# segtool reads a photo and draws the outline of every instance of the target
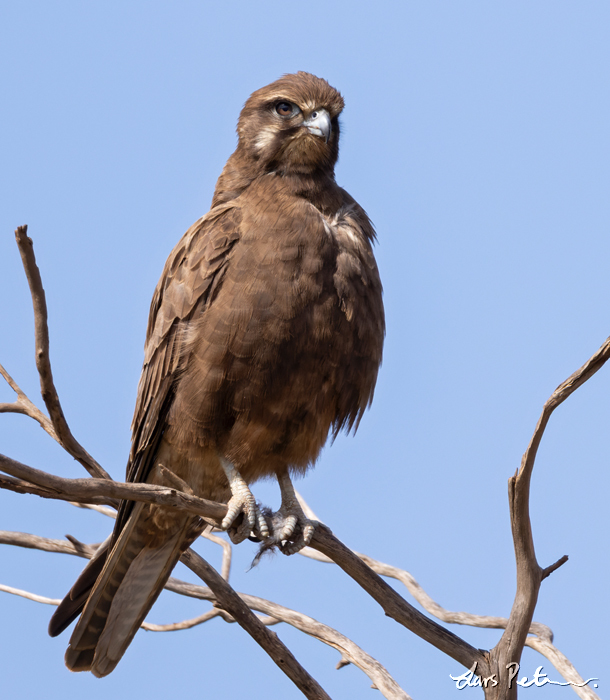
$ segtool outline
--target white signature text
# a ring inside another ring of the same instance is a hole
[[[600,680],[597,678],[590,678],[581,683],[569,682],[563,682],[551,680],[543,670],[542,666],[538,666],[531,680],[526,675],[519,679],[515,680],[519,672],[520,665],[516,662],[508,663],[506,667],[508,674],[508,687],[512,688],[513,682],[517,685],[524,688],[533,687],[542,687],[548,684],[553,685],[583,687],[594,681]],[[477,665],[476,661],[471,668],[459,676],[450,675],[450,677],[456,684],[456,689],[461,690],[467,687],[494,687],[498,685],[498,680],[496,674],[486,677],[476,674]],[[597,688],[599,686],[594,682],[593,687]]]

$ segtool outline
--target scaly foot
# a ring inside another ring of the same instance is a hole
[[[227,477],[232,495],[227,505],[228,511],[221,524],[221,528],[228,531],[229,536],[235,545],[243,541],[253,532],[264,539],[270,536],[267,523],[258,506],[246,482],[231,463],[221,458],[221,463]],[[231,527],[240,514],[244,514],[242,521],[236,528]]]
[[[295,491],[289,476],[287,472],[277,476],[282,498],[281,508],[275,513],[283,519],[276,536],[280,543],[279,548],[282,553],[289,555],[296,553],[310,544],[314,533],[316,522],[307,518],[296,497]],[[294,538],[295,530],[299,530],[298,535]]]

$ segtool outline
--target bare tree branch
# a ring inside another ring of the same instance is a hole
[[[221,611],[213,609],[199,616],[176,623],[166,624],[162,625],[145,622],[141,625],[142,629],[155,632],[181,631],[187,629],[200,625],[216,617],[220,616]]]
[[[431,598],[412,575],[407,571],[380,561],[376,560],[369,556],[352,550],[352,552],[370,567],[377,574],[400,581],[414,598],[424,609],[445,623],[473,626],[483,628],[505,628],[508,622],[508,618],[493,616],[486,616],[463,612],[448,611]],[[550,628],[542,623],[532,622],[529,632],[535,634],[552,642],[553,634]],[[325,563],[334,563],[332,559],[310,547],[306,547],[298,553],[304,556]],[[323,522],[314,512],[302,496],[297,491],[296,495],[300,505],[309,519]]]
[[[251,611],[247,605],[224,579],[201,557],[190,548],[180,559],[185,564],[207,584],[213,592],[219,606],[229,612],[236,620],[270,656],[279,668],[287,675],[306,697],[312,700],[330,700],[330,698],[317,682],[298,662],[289,650],[279,639],[276,634],[267,628]]]
[[[40,274],[35,258],[32,241],[27,235],[27,226],[19,226],[15,232],[15,236],[28,282],[33,303],[35,327],[35,357],[41,385],[41,394],[47,408],[58,441],[65,450],[85,467],[90,474],[95,477],[109,479],[109,475],[85,449],[76,441],[69,428],[62,409],[53,380],[49,352],[49,334],[48,330],[46,298]]]
[[[4,455],[0,455],[0,470],[12,476],[34,485],[37,490],[32,492],[43,497],[78,502],[117,506],[117,499],[140,501],[173,507],[198,515],[214,525],[219,525],[227,510],[226,505],[206,500],[169,488],[143,483],[123,483],[105,479],[86,478],[80,479],[68,479],[49,474],[23,464]]]
[[[97,550],[97,545],[84,545],[77,546],[63,540],[55,540],[18,532],[0,531],[0,544],[5,544],[74,555],[88,558]],[[531,636],[527,638],[526,645],[537,651],[547,658],[563,676],[566,681],[578,684],[584,682],[567,658],[552,644],[552,633],[548,627],[539,623],[535,623],[539,636]],[[306,625],[301,623],[301,619],[310,620],[306,615],[265,600],[240,593],[251,609],[272,614],[273,618],[264,619],[264,624],[274,624],[278,622],[285,622],[308,634]],[[175,578],[170,578],[165,588],[175,593],[204,600],[215,601],[215,596],[209,588],[185,582]],[[153,625],[146,622],[142,627],[156,631],[168,631],[190,627],[207,621],[206,613],[198,618],[168,625]],[[359,659],[346,655],[342,653],[342,658],[337,667],[352,663],[362,669],[379,688],[383,689],[384,685],[369,673]],[[316,623],[322,627],[318,628],[315,636],[325,643],[332,639],[339,640],[334,634],[341,634],[321,623]],[[586,700],[599,700],[598,696],[588,687],[579,688],[575,686],[573,691]],[[2,590],[36,600],[44,597],[4,586]],[[308,556],[319,561],[334,563],[329,558],[312,549]],[[371,560],[375,565],[392,571],[392,577],[402,580],[394,573],[402,571],[389,565]],[[228,621],[235,621],[232,617],[220,610],[209,611],[221,616]],[[490,619],[508,623],[508,619],[473,615],[472,618]],[[362,651],[373,663],[373,669],[378,662]],[[333,634],[321,633],[325,629],[330,630]],[[44,598],[43,603],[54,599]]]
[[[32,601],[44,604],[57,606],[61,602],[60,599],[54,599],[42,596],[26,591],[2,584],[0,584],[0,591],[19,596]]]
[[[409,696],[402,690],[383,666],[352,641],[334,629],[308,616],[270,601],[247,594],[239,593],[239,597],[243,600],[250,609],[265,613],[278,620],[286,623],[340,651],[346,663],[352,663],[366,673],[374,684],[387,699],[408,700]],[[212,591],[203,587],[171,578],[168,582],[167,589],[191,597],[213,600],[215,596]]]
[[[388,700],[409,700],[409,696],[404,692],[381,664],[346,637],[334,629],[308,616],[270,601],[243,593],[238,594],[250,609],[267,614],[259,620],[266,626],[284,622],[338,650],[342,655],[340,666],[352,663],[363,671]],[[23,533],[0,531],[0,544],[9,544],[51,552],[65,553],[88,558],[96,550],[97,546],[76,547],[71,543],[60,540],[53,540]],[[147,630],[159,632],[184,630],[202,624],[219,615],[225,617],[223,610],[213,609],[197,617],[176,623],[162,625],[145,622],[142,627]],[[175,593],[213,602],[217,600],[215,595],[210,588],[188,583],[171,577],[165,588]],[[59,600],[44,597],[5,585],[0,585],[0,590],[38,602],[57,605]],[[234,621],[234,616],[226,616],[228,621]]]
[[[580,368],[558,387],[544,405],[541,415],[517,473],[509,479],[509,505],[517,571],[517,584],[515,597],[506,629],[499,642],[489,654],[491,666],[502,682],[491,690],[486,698],[517,698],[517,687],[507,688],[508,664],[519,663],[531,624],[542,580],[567,560],[565,556],[546,569],[541,568],[536,558],[529,509],[529,502],[531,477],[538,449],[550,417],[555,409],[601,368],[610,357],[610,338],[608,338],[598,351]],[[506,687],[506,695],[501,689]]]
[[[587,681],[581,677],[568,659],[548,640],[537,637],[528,637],[526,641],[527,646],[537,651],[548,659],[561,674],[566,682],[570,683],[573,691],[584,700],[601,700],[597,694],[587,685]],[[587,679],[590,681],[595,679]]]
[[[406,570],[378,561],[367,555],[354,551],[354,554],[364,561],[377,574],[400,581],[423,608],[442,621],[451,624],[457,624],[485,628],[492,628],[501,629],[505,628],[508,622],[508,618],[493,616],[478,615],[473,613],[448,611],[431,598],[414,577]],[[552,642],[553,634],[550,628],[542,623],[532,622],[529,632],[547,639]],[[334,563],[331,559],[317,551],[308,547],[298,552],[303,556],[325,563]]]
[[[469,669],[475,661],[483,668],[487,668],[487,659],[482,651],[473,647],[456,635],[442,627],[425,616],[408,603],[355,554],[336,538],[325,525],[321,524],[317,526],[310,546],[328,556],[380,604],[386,614]]]

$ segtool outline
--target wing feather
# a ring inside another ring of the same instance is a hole
[[[145,359],[139,384],[132,426],[132,445],[127,471],[127,482],[144,482],[150,472],[157,448],[163,433],[165,419],[172,402],[174,385],[186,359],[184,352],[188,323],[195,313],[203,313],[213,298],[214,290],[220,282],[223,270],[240,235],[241,212],[235,201],[216,207],[198,221],[185,233],[168,258],[151,302],[145,347]],[[123,501],[118,515],[114,535],[115,542],[131,511],[133,503]]]

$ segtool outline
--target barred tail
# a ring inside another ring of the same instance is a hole
[[[150,529],[149,509],[142,503],[136,503],[92,590],[84,607],[83,613],[74,630],[65,657],[66,666],[73,671],[90,671],[98,677],[103,677],[114,670],[168,579],[180,556],[200,532],[199,519],[194,520],[192,516],[178,516],[166,538],[157,538],[151,546]]]

